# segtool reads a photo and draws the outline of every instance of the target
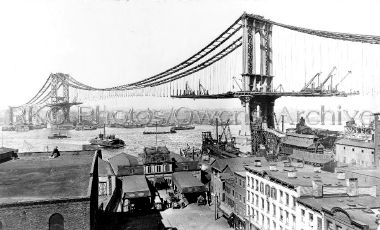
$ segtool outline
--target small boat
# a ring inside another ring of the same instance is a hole
[[[171,134],[176,133],[176,129],[175,131],[172,127],[169,131],[157,131],[157,128],[156,131],[143,131],[143,134],[146,134],[144,135],[149,134]]]
[[[97,137],[90,140],[90,144],[94,145],[98,145],[104,148],[121,148],[125,146],[125,142],[122,139],[118,138],[114,135],[110,135],[106,136],[105,133],[105,125],[104,127],[104,131],[103,135],[101,132]]]
[[[48,136],[48,139],[59,139],[70,138],[70,137],[64,134],[59,133],[55,133],[50,136]]]
[[[171,127],[175,130],[188,130],[195,129],[195,126],[185,125],[179,125]]]

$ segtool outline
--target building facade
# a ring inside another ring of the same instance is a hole
[[[367,167],[375,165],[375,142],[367,142],[355,140],[345,139],[337,140],[335,144],[336,161],[346,164],[350,166],[354,166]]]

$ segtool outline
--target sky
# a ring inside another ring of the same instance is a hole
[[[132,82],[143,79],[170,67],[182,61],[199,50],[223,31],[245,11],[249,13],[258,14],[278,22],[310,28],[353,33],[380,35],[379,20],[380,0],[349,0],[345,1],[331,0],[267,0],[149,0],[0,0],[0,109],[25,103],[38,91],[50,73],[62,72],[67,73],[82,82],[95,87],[108,87]],[[209,108],[232,107],[238,108],[241,103],[237,100],[197,101],[191,100],[179,100],[156,98],[135,98],[128,101],[129,107],[182,106]],[[334,106],[339,105],[375,110],[380,104],[377,97],[365,97],[367,102],[363,104],[363,97],[354,97],[349,100],[334,99]],[[330,99],[282,99],[277,102],[279,107],[287,105],[296,106],[301,103],[307,107],[325,103],[333,106]]]

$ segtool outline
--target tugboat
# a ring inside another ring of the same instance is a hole
[[[104,134],[100,133],[99,136],[90,140],[90,144],[94,145],[98,145],[104,148],[121,148],[125,146],[125,142],[121,139],[115,137],[117,136],[113,135],[110,135],[106,136],[105,129],[105,124],[104,126]]]
[[[58,133],[54,133],[50,136],[48,136],[48,139],[59,139],[70,138],[70,137],[64,134],[61,134],[60,132]]]

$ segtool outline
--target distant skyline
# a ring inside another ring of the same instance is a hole
[[[377,25],[379,18],[380,1],[361,1],[355,0],[343,1],[309,1],[293,0],[289,1],[237,0],[193,0],[92,0],[50,0],[17,1],[3,0],[0,4],[0,26],[2,33],[0,40],[0,108],[23,104],[37,92],[50,73],[60,72],[67,73],[87,84],[97,87],[108,87],[132,82],[146,78],[178,63],[194,53],[213,39],[245,11],[249,13],[258,14],[275,21],[316,29],[364,34],[380,35],[380,29]],[[240,100],[211,100],[199,101],[162,98],[135,98],[120,102],[137,108],[158,107],[178,107],[184,105],[191,107],[207,108],[240,107]],[[336,99],[290,99],[285,98],[278,100],[276,106],[281,107],[290,103],[294,105],[299,104],[306,107],[318,104],[350,106],[376,110],[379,106],[379,96],[354,97],[348,100]]]

